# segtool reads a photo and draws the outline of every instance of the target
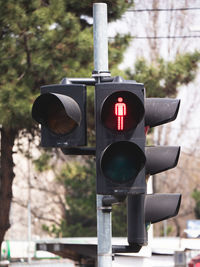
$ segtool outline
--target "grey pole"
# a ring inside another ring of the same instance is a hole
[[[93,77],[97,77],[100,83],[100,77],[110,76],[108,69],[108,48],[107,25],[107,4],[103,3],[94,3],[93,6],[93,27],[94,49],[94,68]],[[98,267],[112,267],[112,237],[111,216],[111,207],[104,207],[102,200],[103,200],[103,195],[97,195],[97,230],[98,246],[97,253]]]
[[[97,227],[98,247],[97,251],[98,255],[97,259],[98,261],[98,267],[111,267],[112,265],[112,237],[111,216],[111,207],[103,207],[102,203],[103,195],[97,195]]]
[[[103,3],[97,3],[93,4],[93,28],[94,48],[94,70],[93,77],[98,76],[110,76],[110,74],[108,70],[108,47],[107,26],[107,4]]]
[[[28,182],[27,180],[28,186],[28,202],[27,206],[28,216],[28,222],[27,220],[28,226],[28,264],[31,264],[31,241],[32,237],[31,228],[31,179],[30,174],[31,176],[30,167],[30,141],[28,137],[28,155],[27,164],[27,168]]]

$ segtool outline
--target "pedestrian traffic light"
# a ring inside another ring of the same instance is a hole
[[[120,77],[116,77],[112,82],[97,83],[95,87],[95,96],[96,100],[95,104],[96,118],[96,162],[97,184],[97,193],[108,195],[112,194],[117,195],[125,195],[128,193],[145,193],[146,188],[145,181],[145,134],[144,129],[145,125],[144,116],[144,89],[143,84],[139,84],[134,81],[129,82],[124,80]]]
[[[37,122],[41,124],[41,145],[44,147],[73,147],[86,145],[86,86],[81,84],[57,84],[53,85],[41,86],[41,94],[35,101],[32,108],[32,116]]]

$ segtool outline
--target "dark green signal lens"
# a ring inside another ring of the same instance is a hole
[[[107,147],[103,154],[101,161],[101,167],[105,177],[115,183],[126,183],[136,178],[140,170],[144,167],[145,161],[145,157],[144,153],[136,144],[126,141],[122,141],[114,143]]]

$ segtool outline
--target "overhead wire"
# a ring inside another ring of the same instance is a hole
[[[130,36],[130,38],[135,39],[180,39],[195,38],[200,38],[200,35],[186,35],[182,36]],[[107,37],[111,40],[113,40],[116,38],[112,37]]]
[[[153,9],[149,8],[143,9],[129,9],[125,12],[154,12],[169,11],[178,11],[193,10],[200,10],[200,7],[187,7],[185,8],[159,8]]]
[[[136,37],[132,36],[131,37],[131,38],[136,39],[179,39],[183,38],[181,39],[192,38],[200,38],[200,35],[185,35],[183,36],[134,36]]]

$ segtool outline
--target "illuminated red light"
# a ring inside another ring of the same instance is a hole
[[[117,101],[118,101],[115,105],[115,114],[117,117],[117,130],[120,131],[124,130],[124,118],[126,115],[126,105],[123,101],[123,98],[122,97],[118,97]]]
[[[140,99],[140,98],[135,95],[134,93],[127,91],[117,91],[108,96],[105,100],[101,108],[101,120],[104,126],[113,132],[118,132],[118,134],[124,133],[129,131],[135,129],[140,122],[144,116],[144,105]]]

